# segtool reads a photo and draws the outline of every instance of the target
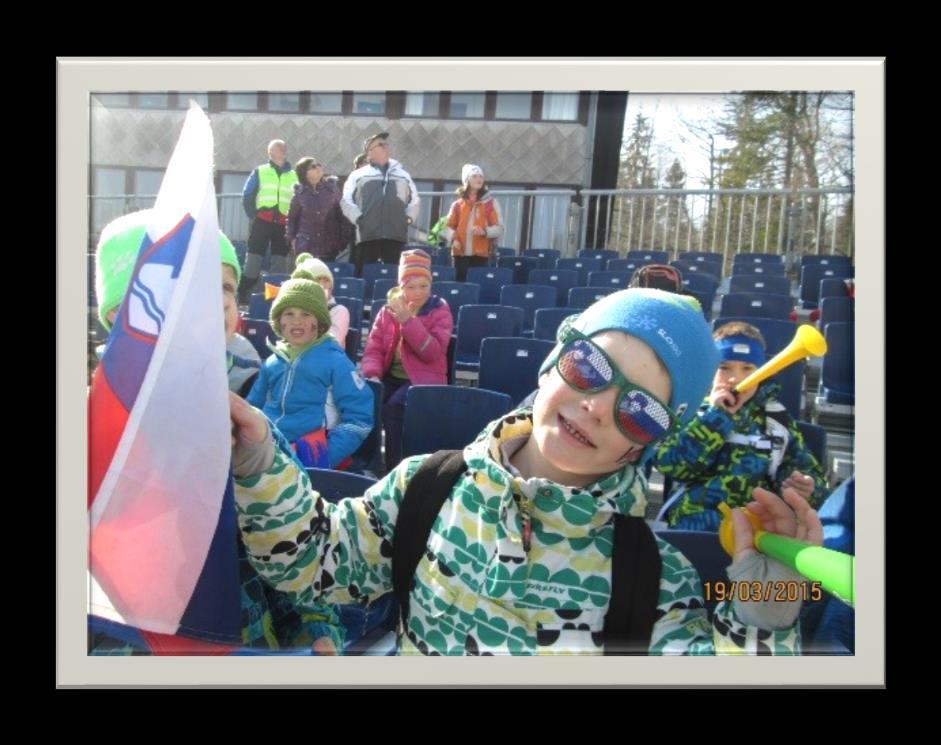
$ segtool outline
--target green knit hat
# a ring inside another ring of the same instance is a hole
[[[324,290],[315,281],[304,278],[292,278],[281,285],[277,296],[272,305],[270,313],[270,322],[275,333],[282,338],[279,321],[282,313],[290,307],[297,307],[310,313],[316,318],[318,326],[317,338],[330,331],[331,319]]]
[[[111,326],[107,319],[109,312],[119,307],[127,291],[142,241],[152,217],[152,210],[148,209],[124,215],[114,220],[103,229],[96,250],[96,275],[95,280],[99,319],[104,327],[110,331]],[[220,230],[220,244],[221,263],[231,266],[235,272],[236,282],[240,282],[241,270],[234,246]]]
[[[241,269],[234,245],[226,235],[220,230],[220,243],[221,263],[230,266],[234,271],[237,285],[241,280]]]

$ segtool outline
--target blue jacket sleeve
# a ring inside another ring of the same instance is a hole
[[[246,398],[247,402],[259,409],[262,409],[266,401],[268,389],[267,372],[267,367],[263,362],[251,390]]]
[[[372,391],[345,353],[337,356],[333,367],[332,378],[333,398],[340,420],[327,434],[328,455],[331,467],[335,467],[359,447],[374,427],[373,414],[374,401]]]
[[[244,211],[250,220],[255,218],[256,212],[255,201],[259,185],[258,173],[257,168],[252,170],[243,188],[242,195],[242,202]]]

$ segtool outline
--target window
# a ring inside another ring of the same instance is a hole
[[[574,121],[578,119],[578,110],[579,96],[578,92],[546,92],[543,97],[542,120],[549,120]]]
[[[451,94],[450,111],[450,117],[455,118],[483,118],[484,114],[485,93],[465,93],[457,92]]]
[[[96,235],[113,219],[133,210],[127,203],[125,180],[125,170],[120,168],[113,168],[95,167],[92,191],[92,232]]]
[[[342,113],[342,93],[310,92],[310,110],[314,113]]]
[[[385,93],[354,93],[353,98],[353,113],[357,114],[380,115],[385,113]]]
[[[226,93],[225,108],[230,110],[243,111],[257,111],[258,107],[258,97],[256,92],[249,93]]]
[[[209,103],[209,98],[208,93],[184,92],[179,92],[177,95],[177,106],[184,109],[188,108],[190,99],[194,100],[199,106],[205,110],[208,109]]]
[[[404,116],[414,116],[437,117],[439,114],[439,105],[440,95],[436,92],[411,92],[406,94],[406,100]]]
[[[119,107],[125,107],[130,105],[130,95],[127,93],[107,93],[105,94],[92,94],[93,99],[103,106],[110,107],[114,106]]]
[[[137,95],[137,103],[140,108],[168,108],[169,97],[167,93],[141,93]]]
[[[165,171],[159,170],[136,170],[134,173],[134,194],[139,197],[144,196],[149,196],[154,197],[158,194],[163,177]],[[152,199],[150,204],[141,206],[152,206]]]
[[[532,100],[532,93],[497,93],[496,98],[496,105],[495,118],[500,119],[523,119],[528,120],[531,118]]]
[[[274,112],[298,112],[300,107],[299,104],[299,93],[295,92],[272,92],[268,94],[268,110]]]

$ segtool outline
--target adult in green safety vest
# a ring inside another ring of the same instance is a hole
[[[245,304],[258,281],[263,257],[270,247],[271,255],[270,272],[284,274],[287,270],[287,255],[289,247],[285,239],[285,228],[294,186],[297,182],[296,173],[287,159],[287,146],[283,140],[272,140],[268,146],[269,162],[254,169],[247,180],[242,193],[243,208],[251,221],[246,260],[239,292],[239,302]]]

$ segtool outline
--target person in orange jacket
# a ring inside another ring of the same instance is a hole
[[[502,213],[498,203],[489,192],[485,183],[484,174],[480,166],[466,163],[462,168],[462,185],[457,189],[458,199],[451,204],[446,227],[442,233],[450,246],[456,270],[456,281],[464,282],[468,268],[478,266],[487,266],[497,238],[503,235],[504,229]]]

